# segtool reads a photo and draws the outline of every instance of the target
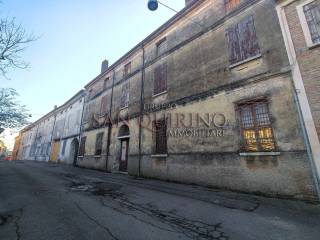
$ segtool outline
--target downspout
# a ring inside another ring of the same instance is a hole
[[[83,120],[84,112],[86,101],[86,90],[83,90],[83,104],[81,117],[80,122],[79,139],[79,144],[77,156],[76,161],[74,161],[73,166],[76,167],[77,167],[77,162],[80,151],[81,143],[82,134],[83,130]]]
[[[111,95],[110,105],[109,112],[108,132],[107,144],[106,155],[106,170],[108,173],[108,166],[110,150],[111,139],[112,121],[112,113],[113,95],[114,88],[115,76],[115,70],[113,70],[112,86]],[[111,172],[110,170],[109,172]]]
[[[138,177],[142,176],[141,175],[141,168],[142,150],[142,124],[144,112],[144,88],[145,70],[145,51],[144,44],[141,45],[143,53],[142,58],[142,70],[141,83],[140,102],[140,109],[139,128],[139,150],[138,169]]]
[[[292,81],[294,89],[294,98],[298,112],[300,122],[304,140],[306,147],[312,175],[318,200],[320,200],[319,177],[319,170],[316,161],[319,161],[319,149],[317,150],[319,143],[317,136],[313,139],[315,142],[310,142],[310,138],[315,131],[314,123],[312,118],[308,100],[305,92],[304,85],[301,74],[299,66],[297,60],[295,51],[288,26],[287,19],[283,7],[292,2],[292,0],[289,0],[277,6],[276,8],[282,32],[282,36],[283,35],[292,73]],[[301,99],[306,101],[307,107],[306,105],[303,112],[301,105]],[[312,122],[308,121],[311,126],[307,127],[306,122],[307,115],[311,116],[311,121]],[[297,92],[297,91],[300,91],[300,97]]]

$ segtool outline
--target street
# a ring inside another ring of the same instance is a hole
[[[216,239],[221,240],[230,239],[261,240],[265,239],[316,240],[320,238],[320,209],[318,205],[296,201],[275,199],[200,187],[139,178],[120,174],[113,174],[61,165],[22,161],[0,161],[0,240],[47,240],[51,239],[64,240],[112,239],[116,240],[171,239]]]

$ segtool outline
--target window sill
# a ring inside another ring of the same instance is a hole
[[[316,43],[315,43],[308,45],[309,50],[319,47],[320,47],[320,42]]]
[[[241,156],[279,156],[280,154],[280,152],[242,152],[238,154]]]
[[[157,97],[161,95],[163,95],[167,93],[167,90],[160,93],[154,94],[152,96],[153,98]]]
[[[260,53],[259,55],[252,57],[236,63],[230,65],[229,68],[230,69],[234,68],[243,64],[256,60],[262,57],[262,56]]]
[[[151,157],[154,158],[167,158],[168,156],[168,154],[152,154]]]

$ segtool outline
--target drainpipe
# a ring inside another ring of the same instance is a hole
[[[294,90],[294,98],[298,112],[300,122],[304,140],[306,147],[311,170],[316,192],[319,200],[320,200],[319,178],[320,170],[320,152],[319,150],[320,146],[318,138],[312,117],[311,111],[309,105],[302,78],[294,47],[289,28],[287,20],[283,7],[294,1],[292,0],[288,0],[277,6],[276,9],[278,16],[282,33],[284,40],[291,69],[292,75],[292,79]],[[301,101],[306,104],[303,109],[301,107]],[[300,91],[299,96],[297,90]],[[307,121],[308,125],[305,125]]]
[[[138,169],[138,177],[140,177],[141,173],[141,168],[142,150],[142,125],[144,110],[144,87],[145,69],[145,51],[144,44],[141,45],[143,53],[142,58],[143,63],[142,64],[142,72],[141,83],[140,102],[140,110],[139,129],[139,152]]]
[[[113,70],[112,86],[111,95],[110,105],[109,112],[109,120],[110,120],[108,124],[108,136],[107,140],[106,157],[106,170],[108,173],[109,152],[110,153],[111,136],[112,124],[112,113],[113,95],[114,88],[115,76],[115,70]],[[109,172],[111,172],[110,170]]]
[[[83,130],[83,122],[84,112],[86,101],[86,93],[87,93],[85,89],[83,91],[83,104],[81,117],[80,121],[80,125],[79,136],[78,134],[79,138],[79,144],[77,156],[77,159],[73,164],[74,167],[77,167],[77,162],[80,151],[81,143],[82,134]]]

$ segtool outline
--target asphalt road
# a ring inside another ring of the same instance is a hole
[[[9,162],[0,161],[0,240],[49,240],[53,239],[62,240],[109,239],[113,240],[176,239],[216,239],[271,240],[275,239],[282,240],[320,240],[320,205],[309,204],[297,201],[279,200],[198,187],[152,180],[138,179],[125,175],[111,174],[68,166],[23,161]]]

